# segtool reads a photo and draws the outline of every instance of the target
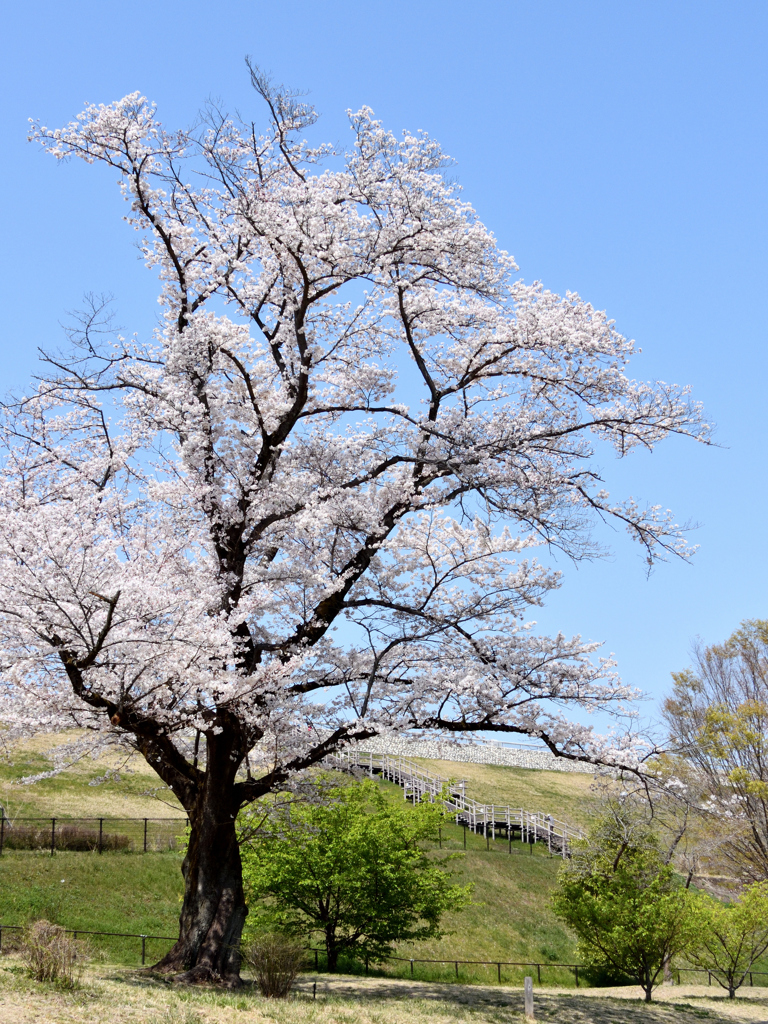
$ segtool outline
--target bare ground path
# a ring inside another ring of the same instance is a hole
[[[522,990],[505,986],[440,985],[378,978],[370,979],[307,974],[298,980],[294,997],[287,1001],[268,1001],[248,990],[231,994],[210,990],[188,989],[130,970],[100,966],[89,969],[77,991],[68,992],[29,982],[6,958],[0,966],[0,1020],[5,1024],[175,1024],[407,1024],[523,1024]],[[744,989],[735,1002],[729,1002],[716,990],[702,985],[658,989],[656,1000],[650,1007],[641,1002],[638,988],[575,990],[535,989],[536,1020],[551,1024],[698,1024],[702,1022],[768,1022],[768,988]],[[311,998],[315,983],[317,999]]]

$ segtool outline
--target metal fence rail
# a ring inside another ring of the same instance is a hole
[[[464,966],[479,966],[496,967],[498,983],[503,981],[502,968],[536,968],[538,984],[542,984],[542,969],[565,969],[573,971],[576,987],[580,987],[579,970],[585,971],[585,965],[550,962],[518,962],[494,960],[464,960],[450,957],[435,959],[387,955],[380,959],[409,964],[411,977],[414,977],[414,964],[438,964],[444,966],[453,965],[456,979],[459,979],[459,967]],[[133,938],[141,940],[141,964],[146,965],[146,944],[148,940],[176,943],[176,937],[136,933],[124,933],[100,931],[84,929],[65,929],[65,933],[74,937],[85,936],[123,938]],[[673,969],[677,974],[678,984],[681,984],[681,973],[692,973],[707,974],[710,987],[714,976],[717,982],[717,973],[703,968],[682,967]],[[0,954],[3,948],[3,934],[7,932],[24,932],[23,926],[0,924]],[[320,971],[320,956],[325,955],[326,949],[309,947],[306,951],[314,956],[314,970]],[[749,985],[754,987],[754,977],[768,977],[768,972],[758,971],[748,971]],[[368,973],[369,965],[366,960],[364,972]]]
[[[343,770],[360,769],[379,775],[403,787],[404,798],[419,802],[426,799],[431,802],[440,801],[457,816],[457,822],[486,837],[488,842],[503,837],[510,842],[518,836],[523,842],[547,844],[549,852],[567,858],[570,842],[583,836],[582,830],[542,812],[533,812],[521,807],[481,803],[466,796],[466,782],[449,780],[404,757],[353,751],[344,751],[327,757],[326,763]]]
[[[90,818],[8,818],[3,815],[0,819],[0,855],[5,850],[49,850],[52,854],[57,850],[105,852],[103,851],[155,852],[175,849],[188,823],[185,817],[153,818],[114,818],[110,817]]]
[[[541,983],[541,968],[564,968],[574,971],[576,986],[579,986],[579,969],[582,965],[571,964],[468,960],[450,958],[442,959],[411,958],[394,956],[381,957],[386,960],[410,964],[410,975],[414,977],[414,964],[430,964],[453,965],[458,980],[460,966],[488,966],[497,968],[498,982],[502,982],[502,967],[514,967],[537,968],[538,983]],[[126,933],[106,932],[82,929],[65,929],[66,934],[72,935],[75,939],[81,935],[141,939],[141,964],[146,965],[146,940],[154,940],[172,942],[176,941],[175,937],[153,935],[138,933]],[[23,932],[23,926],[0,924],[0,952],[2,952],[3,932]],[[325,955],[325,949],[308,947],[307,952],[314,957],[314,970],[320,971],[319,955]],[[365,969],[368,974],[368,962]]]
[[[173,943],[177,942],[177,937],[160,936],[140,933],[120,933],[90,930],[86,929],[64,929],[65,934],[71,935],[76,939],[80,936],[95,936],[129,938],[136,938],[141,940],[141,964],[146,965],[146,944],[147,940],[167,941]],[[3,932],[24,932],[23,926],[19,926],[0,924],[0,953],[2,949]]]
[[[538,983],[541,984],[541,968],[565,968],[574,972],[576,987],[579,987],[579,970],[584,970],[584,965],[557,963],[515,962],[492,960],[467,960],[451,958],[435,959],[402,957],[391,955],[381,956],[381,960],[394,961],[409,964],[411,977],[414,977],[414,964],[428,964],[453,965],[455,972],[455,977],[459,979],[459,966],[482,966],[497,967],[498,983],[502,982],[502,967],[536,968],[537,972]],[[314,969],[319,971],[319,956],[325,954],[325,950],[321,947],[309,950],[314,954]],[[367,960],[364,968],[367,975],[369,968]]]

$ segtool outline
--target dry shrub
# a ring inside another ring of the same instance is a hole
[[[13,931],[3,926],[2,933],[2,941],[0,947],[0,955],[11,955],[19,953],[22,945],[23,939],[22,935],[14,929]]]
[[[270,998],[284,998],[288,995],[304,959],[304,949],[300,943],[281,933],[270,933],[257,936],[242,949],[243,960],[253,969],[261,994]]]
[[[29,975],[37,981],[51,981],[56,982],[69,989],[76,985],[87,958],[83,944],[78,942],[60,926],[45,920],[38,920],[26,927],[20,948],[21,956]]]
[[[124,850],[130,846],[130,838],[126,835],[111,833],[102,833],[100,845],[98,829],[77,825],[63,824],[56,828],[54,838],[56,850],[64,850],[85,852],[98,850],[109,851]],[[10,827],[6,824],[3,846],[9,849],[51,849],[51,825],[18,825]]]

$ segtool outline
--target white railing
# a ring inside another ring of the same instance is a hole
[[[581,830],[551,815],[512,806],[480,803],[466,796],[466,780],[449,780],[404,757],[355,751],[342,751],[327,758],[327,763],[342,770],[359,769],[367,770],[371,775],[378,774],[403,788],[404,798],[419,802],[426,799],[431,802],[442,801],[449,810],[456,814],[458,822],[494,840],[503,833],[510,840],[517,831],[522,841],[532,843],[545,842],[550,853],[567,857],[569,853],[569,842],[583,836]]]

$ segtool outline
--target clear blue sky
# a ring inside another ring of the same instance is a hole
[[[680,2],[676,0],[462,0],[222,0],[206,2],[71,0],[67,4],[28,0],[5,7],[1,45],[3,246],[1,347],[3,387],[22,384],[33,371],[36,346],[58,343],[59,322],[87,290],[115,294],[120,322],[127,330],[147,330],[155,316],[155,283],[138,259],[115,186],[104,169],[56,164],[25,141],[28,116],[57,127],[90,102],[108,102],[137,89],[156,101],[167,125],[187,124],[209,95],[244,113],[259,112],[242,63],[246,52],[286,84],[308,90],[322,114],[321,132],[333,141],[346,139],[345,108],[369,104],[390,129],[428,129],[457,160],[456,175],[482,217],[517,260],[524,277],[558,291],[575,290],[614,318],[643,347],[634,375],[691,384],[717,426],[718,450],[677,442],[605,469],[611,491],[655,500],[700,525],[692,536],[701,548],[692,566],[667,563],[646,579],[638,552],[621,533],[602,535],[614,547],[611,559],[578,569],[564,563],[565,584],[538,619],[546,628],[602,640],[616,654],[624,679],[658,698],[668,689],[670,671],[685,666],[692,639],[721,640],[745,617],[768,617],[766,503],[768,327],[766,188],[768,79],[768,3],[744,0]]]

